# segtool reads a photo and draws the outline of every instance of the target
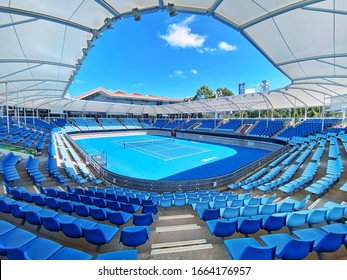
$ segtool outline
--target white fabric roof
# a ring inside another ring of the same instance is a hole
[[[136,0],[128,1],[106,0],[61,0],[57,1],[41,0],[0,0],[0,104],[5,105],[7,100],[9,105],[43,109],[58,108],[76,111],[102,111],[111,113],[158,114],[262,109],[300,107],[329,105],[331,97],[345,95],[347,82],[347,1],[343,0],[205,0]],[[103,32],[107,32],[108,21],[114,22],[121,18],[132,17],[132,9],[137,8],[143,14],[167,9],[168,3],[173,3],[178,12],[196,13],[212,17],[237,30],[251,42],[268,60],[293,82],[284,88],[269,92],[179,104],[158,106],[150,106],[114,104],[68,99],[64,98],[93,41],[98,39]]]

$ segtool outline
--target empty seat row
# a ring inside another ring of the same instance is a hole
[[[100,250],[100,246],[110,243],[120,229],[111,225],[103,224],[94,222],[87,219],[77,218],[70,215],[60,213],[46,208],[42,208],[37,206],[16,201],[10,198],[1,196],[0,199],[0,211],[4,213],[9,213],[13,216],[23,220],[23,224],[26,222],[36,226],[39,231],[42,225],[46,230],[58,232],[61,231],[68,237],[73,238],[85,238],[88,242],[97,246],[97,251]],[[146,228],[154,221],[153,214],[150,213],[146,214],[139,214],[134,217],[133,222],[134,226],[130,226],[139,229],[137,230],[145,229],[148,234],[148,240],[149,238],[149,229]],[[114,212],[111,220],[117,223],[125,224],[130,219],[131,215],[125,215],[121,212]],[[121,220],[126,217],[127,221]],[[135,228],[131,232],[136,232]],[[125,226],[122,231],[126,228]]]
[[[231,235],[236,231],[246,235],[254,233],[261,229],[265,229],[268,233],[282,229],[286,225],[291,233],[296,228],[306,226],[310,227],[324,223],[328,224],[338,222],[344,222],[343,219],[347,212],[347,207],[331,202],[327,202],[323,207],[310,210],[303,210],[287,213],[279,213],[264,215],[258,215],[247,217],[242,217],[220,218],[217,211],[213,210],[204,210],[199,213],[200,218],[206,221],[206,223],[211,234],[223,238]]]
[[[65,247],[58,243],[49,239],[38,237],[34,234],[28,231],[16,227],[12,224],[6,221],[0,220],[0,238],[2,246],[0,250],[1,255],[7,256],[8,259],[13,260],[89,260],[93,258],[93,255],[83,251],[69,247]],[[137,260],[137,250],[123,250],[121,251],[115,251],[98,254],[95,259],[100,260]]]
[[[275,259],[296,260],[305,259],[311,251],[315,251],[320,259],[323,258],[322,254],[336,251],[343,245],[347,245],[346,237],[347,231],[347,225],[343,224],[333,224],[323,226],[320,228],[310,228],[297,230],[293,232],[293,236],[286,233],[282,233],[260,236],[260,239],[263,244],[254,238],[239,238],[224,240],[224,244],[233,260],[268,260]]]

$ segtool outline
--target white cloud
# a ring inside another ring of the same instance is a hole
[[[229,43],[222,41],[220,42],[219,42],[218,46],[220,50],[225,51],[233,51],[237,50],[237,46],[229,44]]]
[[[177,70],[173,72],[175,73],[173,74],[171,74],[170,73],[169,78],[185,78],[184,72],[181,70]]]
[[[195,69],[191,69],[190,71],[192,74],[197,75],[198,73],[199,72]]]
[[[195,20],[195,16],[191,16],[178,23],[170,24],[168,27],[167,34],[158,36],[167,42],[170,46],[182,48],[201,48],[204,43],[206,39],[206,36],[201,35],[193,33],[189,25],[191,23]]]

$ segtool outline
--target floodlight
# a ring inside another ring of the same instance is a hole
[[[92,31],[94,37],[97,39],[101,37],[102,35],[103,34],[99,31],[95,29]]]
[[[168,10],[170,17],[176,16],[177,14],[177,10],[174,5],[173,3],[168,3]]]
[[[134,17],[135,22],[136,21],[140,21],[141,19],[141,14],[139,9],[138,8],[134,8],[133,10],[132,8],[132,13]]]
[[[85,56],[89,55],[88,54],[88,49],[87,48],[83,48],[82,51]]]
[[[108,30],[109,29],[113,29],[114,27],[112,22],[110,18],[107,18],[104,20],[105,26]]]
[[[87,40],[87,47],[90,48],[94,47],[94,43],[90,40]]]

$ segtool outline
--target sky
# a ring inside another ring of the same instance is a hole
[[[90,51],[68,91],[72,98],[99,87],[112,91],[121,90],[127,93],[136,93],[179,98],[194,96],[199,87],[206,85],[213,91],[225,87],[238,94],[238,85],[242,80],[246,85],[246,89],[258,89],[262,80],[268,80],[270,84],[270,90],[288,85],[291,81],[273,66],[251,43],[235,30],[216,20],[207,16],[184,14],[179,14],[175,17],[169,17],[168,12],[158,12],[156,13],[142,15],[142,19],[137,22],[132,18],[127,18],[116,22],[113,29],[106,30],[100,38],[96,40],[95,45]]]

